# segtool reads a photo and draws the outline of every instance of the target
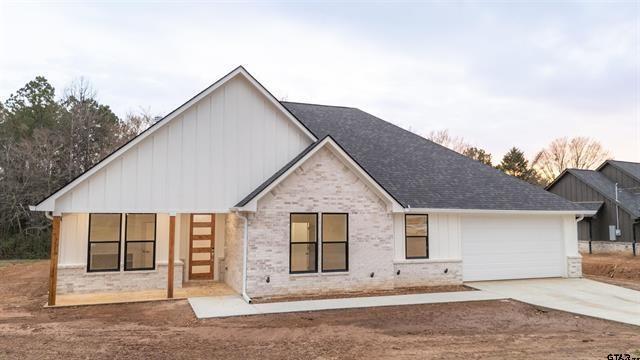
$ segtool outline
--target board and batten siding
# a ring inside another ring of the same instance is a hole
[[[176,118],[167,123],[55,201],[56,211],[72,213],[87,212],[225,212],[307,147],[312,140],[242,76],[237,76],[186,110]]]
[[[638,192],[640,189],[640,182],[615,166],[610,164],[607,164],[599,170],[603,174],[614,182],[617,182],[620,188],[632,189],[631,192]]]
[[[461,251],[461,227],[459,214],[428,213],[429,257],[430,260],[459,260],[462,258]],[[406,260],[405,253],[405,214],[394,214],[394,261],[402,261]],[[419,259],[417,262],[423,261]]]
[[[563,177],[556,182],[548,191],[556,194],[574,202],[601,201],[605,203],[597,215],[592,220],[592,240],[609,240],[609,225],[616,225],[615,203],[602,195],[592,188],[570,173],[566,173]],[[628,242],[633,241],[632,225],[633,221],[632,217],[620,206],[619,213],[620,228],[623,234],[616,240]],[[589,240],[588,220],[582,220],[578,226],[578,236],[580,240]]]

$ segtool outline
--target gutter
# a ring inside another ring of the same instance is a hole
[[[581,216],[590,215],[594,215],[598,212],[594,210],[577,210],[573,211],[569,210],[510,210],[488,209],[466,209],[444,208],[413,208],[409,206],[403,210],[406,213],[440,213],[463,214],[493,214],[500,215],[498,214],[513,215],[577,215]]]
[[[244,220],[243,246],[243,256],[242,289],[241,296],[248,304],[252,304],[252,300],[248,295],[246,291],[247,289],[247,268],[248,246],[248,220],[246,216],[240,214],[239,210],[234,210],[237,216]]]

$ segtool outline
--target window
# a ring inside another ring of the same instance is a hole
[[[290,273],[302,273],[317,272],[317,224],[318,216],[314,213],[294,213],[290,215]]]
[[[120,251],[121,229],[121,214],[89,214],[88,256],[87,271],[118,271],[120,268]]]
[[[341,271],[348,271],[348,214],[340,214],[324,213],[322,216],[322,272]]]
[[[125,244],[125,270],[153,270],[155,266],[156,220],[156,214],[126,214],[126,221]]]
[[[424,258],[429,258],[428,243],[428,215],[405,215],[405,254],[407,259]]]

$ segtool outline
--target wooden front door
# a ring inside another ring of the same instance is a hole
[[[190,218],[189,263],[189,280],[213,280],[213,257],[215,245],[215,214],[191,214]]]

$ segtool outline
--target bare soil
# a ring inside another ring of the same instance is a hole
[[[336,292],[299,296],[284,296],[257,298],[252,298],[252,301],[256,303],[283,302],[287,301],[310,300],[363,297],[374,296],[404,295],[409,294],[434,293],[443,292],[473,291],[477,291],[477,290],[467,286],[461,285],[441,285],[443,286],[412,287],[384,290],[368,291]]]
[[[640,256],[634,256],[630,254],[608,254],[583,254],[582,265],[583,274],[587,277],[597,280],[637,290],[640,290]]]
[[[0,266],[0,359],[82,358],[113,359],[136,358],[173,359],[219,358],[224,359],[295,359],[416,358],[449,359],[456,358],[547,359],[558,358],[581,359],[589,358],[604,359],[611,353],[626,353],[640,357],[640,328],[632,326],[551,310],[541,309],[514,301],[494,301],[356,309],[197,320],[186,301],[172,301],[46,309],[42,307],[46,300],[48,263],[43,261]]]

